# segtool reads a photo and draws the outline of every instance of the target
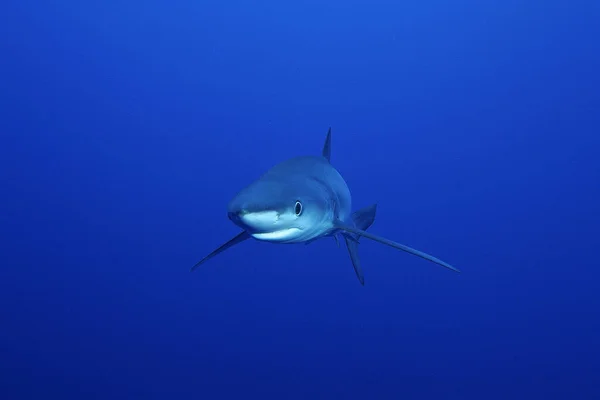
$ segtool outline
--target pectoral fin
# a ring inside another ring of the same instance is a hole
[[[350,257],[357,277],[362,285],[364,286],[364,278],[362,270],[359,256],[358,252],[358,248],[359,244],[355,241],[348,235],[343,235]]]
[[[372,234],[360,229],[351,227],[349,226],[341,225],[337,227],[337,228],[343,231],[370,239],[397,249],[404,251],[432,262],[452,270],[456,272],[460,272],[459,270],[447,263],[439,259],[428,254],[382,237]]]
[[[242,242],[251,237],[246,231],[243,231],[222,245],[206,256],[192,267],[189,272],[192,272],[202,264],[217,255],[232,247],[237,244]]]

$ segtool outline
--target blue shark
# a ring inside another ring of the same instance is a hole
[[[308,244],[325,237],[333,237],[338,245],[340,237],[344,240],[357,278],[364,286],[364,277],[358,250],[359,239],[363,237],[409,253],[447,268],[456,272],[460,271],[444,261],[425,253],[366,231],[374,222],[377,208],[376,204],[352,212],[352,198],[348,186],[340,173],[331,163],[331,128],[329,128],[321,155],[295,157],[284,161],[272,167],[259,178],[241,190],[228,204],[227,215],[242,231],[199,261],[190,269],[193,271],[213,257],[250,238],[271,243],[303,243]]]

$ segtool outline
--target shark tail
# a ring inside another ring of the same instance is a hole
[[[358,251],[359,237],[361,236],[350,233],[344,233],[343,235],[351,260],[357,277],[362,285],[364,285],[364,276],[362,272],[360,259]],[[352,214],[352,220],[355,227],[362,231],[366,231],[374,222],[376,214],[376,204],[364,208],[357,211]]]

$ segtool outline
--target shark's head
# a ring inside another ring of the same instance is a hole
[[[317,180],[301,178],[296,179],[289,177],[283,180],[273,179],[259,179],[238,193],[230,202],[228,208],[228,216],[232,221],[258,240],[289,243],[306,241],[326,234],[333,227],[334,203],[328,190]]]

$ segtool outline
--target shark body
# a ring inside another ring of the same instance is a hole
[[[364,237],[423,258],[457,272],[460,271],[447,263],[430,255],[393,241],[367,232],[375,219],[376,205],[371,206],[352,212],[351,193],[344,179],[331,163],[331,129],[330,127],[320,156],[300,156],[283,161],[270,169],[258,179],[240,191],[228,204],[228,218],[243,230],[240,233],[210,253],[192,267],[191,272],[210,259],[237,244],[250,238],[275,243],[303,243],[307,244],[324,237],[333,237],[338,245],[340,237],[345,241],[357,278],[364,286],[364,277],[358,252],[359,238]]]

